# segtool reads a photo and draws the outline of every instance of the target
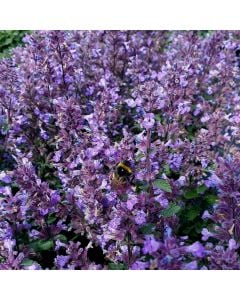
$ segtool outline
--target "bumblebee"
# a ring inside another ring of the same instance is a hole
[[[111,181],[114,187],[124,187],[128,185],[133,183],[134,176],[133,171],[131,167],[131,165],[129,161],[122,161],[124,162],[119,162],[116,166],[114,170],[115,171],[111,173],[110,178]]]

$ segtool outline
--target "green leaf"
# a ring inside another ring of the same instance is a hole
[[[54,246],[54,242],[51,240],[47,240],[49,241],[45,241],[41,242],[39,246],[40,250],[49,250],[53,248]]]
[[[54,247],[54,243],[53,240],[45,240],[47,241],[41,240],[37,240],[39,241],[35,241],[31,243],[30,243],[29,247],[33,249],[33,250],[37,252],[42,251],[46,251],[51,249]]]
[[[134,133],[140,133],[142,129],[141,125],[138,123],[134,123],[133,129],[134,131]]]
[[[177,214],[181,209],[181,207],[174,203],[171,203],[168,208],[165,209],[160,212],[160,215],[164,217],[171,217]]]
[[[154,181],[153,185],[158,188],[166,192],[167,192],[171,193],[172,191],[171,186],[166,180],[162,179],[158,179]]]
[[[7,132],[9,129],[9,124],[8,123],[4,123],[2,126],[2,130],[5,132]]]
[[[152,234],[155,228],[155,225],[151,223],[150,223],[143,225],[140,229],[140,230],[142,233],[147,235],[148,234]]]
[[[64,243],[68,242],[67,241],[67,237],[66,236],[62,234],[59,234],[55,236],[54,239],[55,240],[59,240]]]
[[[208,30],[198,30],[197,32],[200,37],[205,38],[205,37],[210,35],[212,31]]]
[[[83,235],[79,234],[76,234],[73,238],[69,239],[72,241],[75,241],[76,240]]]
[[[33,260],[29,259],[24,259],[21,264],[21,266],[30,266],[35,262]]]
[[[149,186],[147,182],[145,181],[137,181],[136,185],[137,189],[137,192],[147,191],[149,188]]]
[[[28,32],[19,30],[13,31],[14,30],[7,31],[1,30],[0,33],[0,58],[4,57],[8,57],[10,54],[10,49],[11,49],[19,44],[23,44],[22,37]]]
[[[47,219],[47,222],[49,225],[53,223],[57,220],[57,217],[53,214],[54,215],[49,215]]]
[[[2,46],[7,46],[11,44],[12,44],[13,40],[10,36],[9,38],[7,38],[4,42],[3,44],[2,42]]]
[[[162,122],[163,117],[162,119],[162,115],[159,114],[155,114],[155,120],[161,122]]]
[[[183,194],[184,198],[190,200],[188,199],[193,199],[198,197],[198,194],[196,190],[195,189],[187,191]]]
[[[194,220],[199,214],[199,211],[196,209],[193,208],[191,209],[187,211],[186,210],[186,215],[185,215],[187,220],[190,221]]]
[[[202,194],[208,189],[206,185],[203,184],[203,185],[198,186],[196,190],[198,194]]]
[[[114,263],[109,263],[108,266],[110,270],[127,270],[127,266],[125,264],[121,263],[116,264]]]
[[[214,194],[208,194],[210,195],[206,195],[205,199],[208,203],[209,204],[211,205],[215,203],[218,198],[218,196]]]
[[[163,168],[164,168],[164,172],[168,177],[171,173],[171,172],[170,168],[168,164],[165,164]]]

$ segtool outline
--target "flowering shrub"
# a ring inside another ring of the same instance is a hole
[[[0,206],[0,269],[239,269],[240,205],[240,194],[239,177],[240,159],[238,152],[240,114],[238,50],[239,32],[212,32],[205,35],[198,32],[136,31],[48,31],[32,33],[24,38],[25,46],[14,49],[12,57],[0,60]],[[118,188],[112,184],[111,178],[117,163],[128,160],[135,178],[132,183]]]

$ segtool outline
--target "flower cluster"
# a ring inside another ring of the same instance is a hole
[[[0,269],[240,269],[240,263],[238,254],[240,233],[238,215],[240,211],[239,177],[240,159],[238,152],[240,137],[239,125],[240,121],[239,68],[236,54],[240,36],[239,32],[220,31],[204,34],[196,31],[178,32],[156,31],[40,31],[24,37],[25,46],[13,50],[11,58],[0,60]],[[134,178],[131,183],[117,187],[111,180],[117,164],[128,160]]]

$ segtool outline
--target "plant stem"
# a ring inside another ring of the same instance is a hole
[[[146,170],[147,180],[149,187],[149,197],[152,197],[153,193],[153,191],[152,180],[150,179],[151,173],[151,164],[150,157],[151,141],[151,129],[148,129],[147,132],[147,140],[146,157]]]
[[[128,268],[130,267],[131,263],[132,254],[131,241],[131,235],[129,231],[127,233],[127,241],[128,257]]]

